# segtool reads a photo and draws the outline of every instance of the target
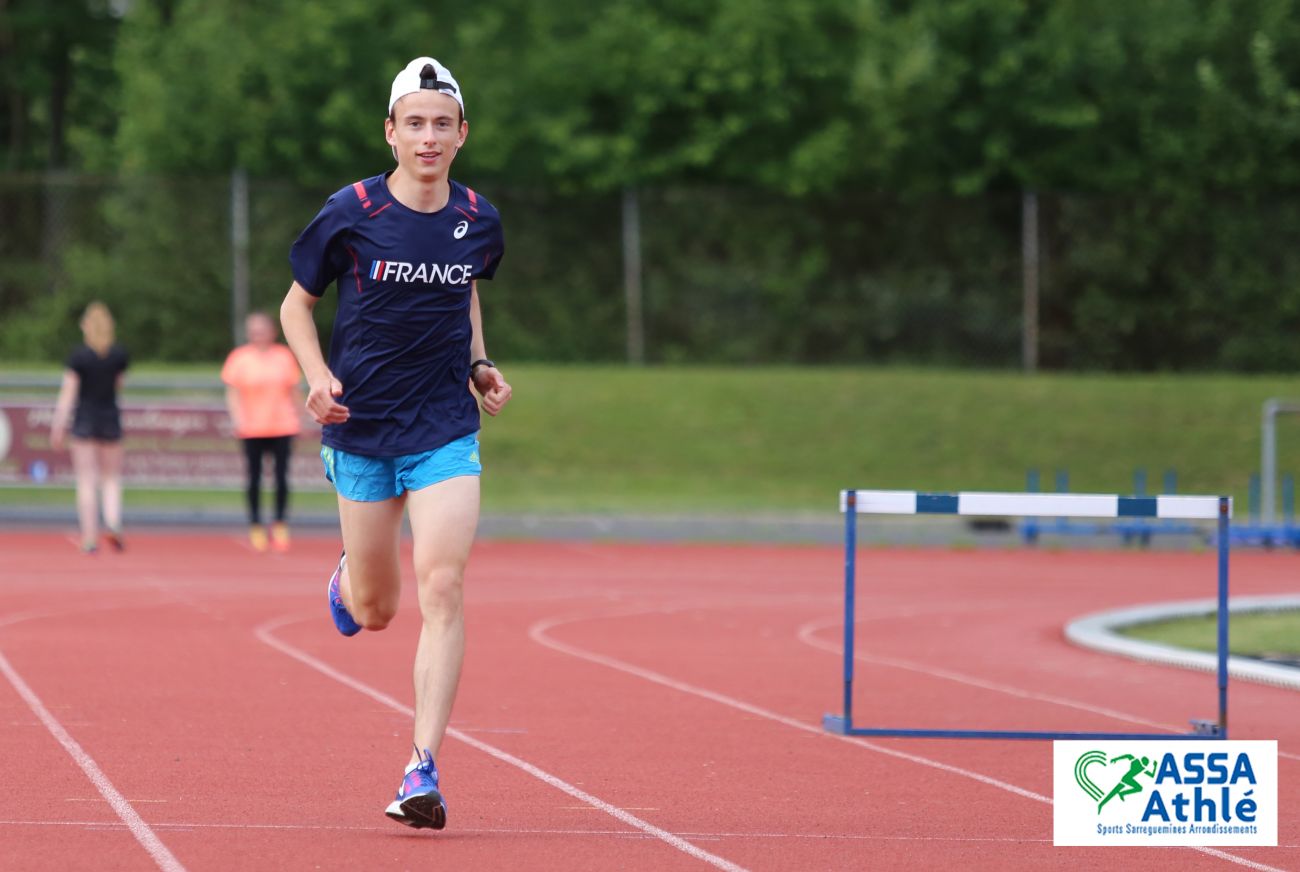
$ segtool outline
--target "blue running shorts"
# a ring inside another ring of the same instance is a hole
[[[435,450],[393,457],[369,457],[323,446],[321,452],[326,478],[333,483],[338,494],[353,501],[372,502],[387,500],[401,495],[407,490],[418,490],[454,477],[482,474],[477,432],[453,441]]]

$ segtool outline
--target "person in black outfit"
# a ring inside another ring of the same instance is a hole
[[[116,550],[123,550],[121,473],[123,462],[122,429],[117,398],[129,360],[127,352],[114,342],[114,323],[111,313],[103,303],[93,301],[84,312],[80,324],[85,342],[68,356],[51,427],[51,446],[62,449],[71,428],[70,450],[76,476],[76,496],[82,551],[93,554],[97,549],[100,502],[102,507],[106,541]]]

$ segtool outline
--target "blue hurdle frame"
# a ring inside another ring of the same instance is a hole
[[[1222,496],[1192,499],[1217,500],[1217,556],[1218,579],[1217,604],[1217,646],[1218,722],[1191,719],[1192,731],[1188,734],[1073,731],[1034,731],[955,729],[910,729],[855,726],[853,722],[853,688],[855,663],[856,549],[859,490],[841,491],[842,509],[845,515],[845,599],[843,676],[844,680],[842,714],[824,714],[823,727],[828,732],[840,735],[880,737],[1033,740],[1139,740],[1143,739],[1180,740],[1228,739],[1228,609],[1231,498]],[[915,493],[915,510],[883,513],[959,514],[960,493]],[[1075,495],[1088,499],[1116,499],[1116,517],[1140,516],[1157,517],[1160,497],[1129,497],[1089,495]],[[889,492],[863,491],[862,493],[908,496],[909,492]],[[971,496],[1013,497],[1042,495],[992,494]]]

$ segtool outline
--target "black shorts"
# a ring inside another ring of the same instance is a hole
[[[95,412],[84,411],[79,409],[75,417],[71,430],[72,435],[77,438],[104,441],[120,441],[122,437],[122,430],[118,410],[110,410]]]

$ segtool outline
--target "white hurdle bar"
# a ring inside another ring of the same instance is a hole
[[[979,492],[935,493],[895,490],[857,490],[840,492],[840,511],[846,512],[851,494],[858,514],[945,514],[991,516],[1037,516],[1087,518],[1151,518],[1197,520],[1216,520],[1220,517],[1221,500],[1227,499],[1228,518],[1232,518],[1232,500],[1224,497],[1176,495],[1143,497],[1113,495]]]
[[[823,724],[826,731],[846,735],[889,737],[1028,739],[1227,739],[1228,568],[1232,498],[1224,496],[1125,496],[1114,494],[1060,494],[981,492],[940,493],[894,490],[845,490],[840,492],[840,510],[845,516],[844,693],[842,715],[825,714]],[[1219,721],[1192,720],[1193,730],[1190,734],[1019,731],[1015,730],[867,728],[854,726],[852,718],[856,581],[856,530],[858,514],[896,515],[939,514],[974,516],[1035,516],[1085,518],[1151,518],[1217,521],[1218,543],[1218,689]]]

